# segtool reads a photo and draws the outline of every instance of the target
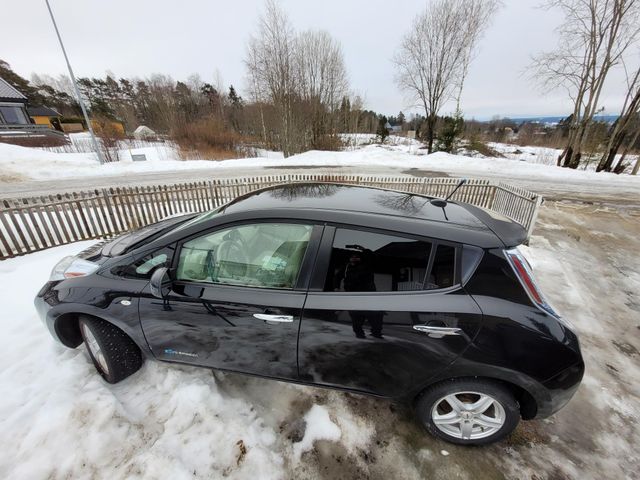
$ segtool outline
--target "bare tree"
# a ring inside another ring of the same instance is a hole
[[[312,146],[317,147],[322,141],[322,137],[329,132],[334,133],[333,119],[340,102],[347,93],[348,87],[347,75],[342,52],[340,44],[324,31],[305,31],[298,36],[296,48],[296,69],[298,90],[300,99],[308,106],[310,118]]]
[[[394,59],[397,71],[396,80],[400,88],[407,92],[413,99],[420,102],[425,111],[425,122],[428,151],[433,152],[437,115],[444,104],[455,97],[459,100],[469,64],[472,58],[474,49],[491,16],[500,4],[493,0],[436,0],[431,3],[414,20],[410,31],[406,34]]]
[[[292,103],[295,92],[296,75],[294,74],[295,60],[295,37],[293,29],[286,14],[282,11],[274,0],[266,0],[266,12],[260,17],[258,34],[250,39],[248,47],[247,59],[245,63],[251,79],[252,95],[259,101],[271,102],[278,110],[281,125],[281,147],[286,157],[293,153],[292,142]]]
[[[501,0],[469,0],[462,3],[463,13],[467,21],[465,38],[467,45],[463,52],[462,67],[458,84],[458,91],[456,99],[456,111],[460,113],[460,105],[463,88],[468,72],[469,66],[474,56],[477,52],[477,47],[478,43],[492,19],[502,5]]]
[[[627,76],[627,93],[619,116],[612,128],[607,145],[606,149],[595,171],[611,171],[616,156],[624,141],[632,132],[629,131],[634,119],[640,114],[640,66],[631,77]]]
[[[566,167],[577,168],[580,163],[584,143],[594,116],[598,112],[600,95],[611,69],[620,63],[626,50],[635,42],[640,32],[640,0],[548,0],[547,6],[561,9],[565,16],[565,20],[559,30],[559,42],[557,48],[534,58],[533,73],[545,89],[561,87],[566,89],[574,105],[569,125],[569,133],[565,147],[558,159],[558,164]]]

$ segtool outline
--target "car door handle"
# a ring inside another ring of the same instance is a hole
[[[415,330],[423,333],[427,333],[431,338],[441,338],[445,336],[454,335],[461,335],[463,331],[459,328],[453,327],[442,327],[426,325],[414,325],[413,328]]]
[[[294,317],[289,315],[279,315],[271,314],[257,313],[252,315],[258,319],[263,320],[269,323],[291,323],[294,321]]]

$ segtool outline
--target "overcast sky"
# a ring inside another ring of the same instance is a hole
[[[258,17],[263,8],[262,0],[207,1],[185,0],[50,0],[77,77],[103,75],[109,70],[119,77],[146,76],[152,73],[165,73],[182,80],[194,73],[199,73],[205,81],[211,81],[218,70],[225,84],[233,84],[244,92],[245,78],[243,61],[247,39],[256,26]],[[542,93],[528,77],[526,71],[532,55],[555,45],[554,30],[563,19],[558,13],[537,8],[542,0],[504,0],[505,6],[496,16],[479,46],[480,50],[471,67],[465,88],[462,106],[466,117],[565,115],[571,110],[563,91]],[[311,1],[281,0],[281,4],[296,29],[325,29],[342,44],[352,90],[364,97],[366,107],[387,114],[413,110],[411,103],[396,87],[391,59],[414,15],[425,7],[427,0],[321,0]],[[18,2],[3,2],[2,43],[0,58],[7,60],[16,72],[29,78],[32,72],[56,75],[67,71],[43,0],[25,0]],[[607,113],[615,113],[621,102],[621,89],[610,88],[601,99]],[[444,114],[453,107],[447,105]]]

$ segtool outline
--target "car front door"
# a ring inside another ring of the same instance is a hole
[[[297,337],[312,264],[322,232],[322,227],[288,221],[265,221],[259,223],[225,226],[183,241],[174,257],[172,289],[165,299],[154,298],[146,288],[140,300],[140,319],[145,336],[154,355],[161,360],[186,363],[278,378],[297,379]]]
[[[469,344],[480,326],[481,310],[460,286],[459,247],[455,245],[367,230],[326,227],[304,311],[299,340],[299,367],[301,380],[323,385],[341,387],[391,397],[400,397],[420,388],[433,376],[447,367]]]

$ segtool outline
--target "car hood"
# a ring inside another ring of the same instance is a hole
[[[185,214],[168,218],[161,221],[121,235],[110,241],[102,246],[101,254],[104,256],[113,257],[121,255],[132,248],[144,243],[148,242],[160,235],[182,223],[189,220],[198,214]]]

